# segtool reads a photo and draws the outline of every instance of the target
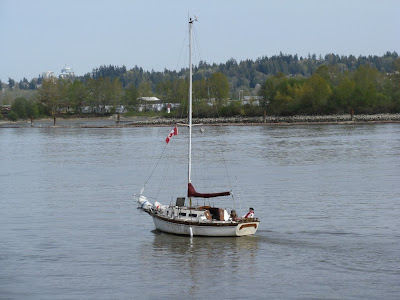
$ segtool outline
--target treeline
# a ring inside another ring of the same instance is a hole
[[[43,79],[40,75],[38,78],[34,78],[29,81],[24,77],[23,79],[18,82],[17,82],[13,79],[9,78],[8,83],[7,85],[2,83],[0,79],[0,89],[3,88],[8,87],[6,88],[12,89],[17,88],[21,90],[36,90],[38,87],[42,82]]]
[[[232,58],[225,63],[217,64],[209,64],[203,61],[194,67],[194,72],[193,76],[194,80],[206,79],[210,77],[213,73],[220,72],[226,75],[228,79],[230,88],[230,95],[233,99],[242,89],[245,95],[255,95],[258,93],[257,86],[263,83],[267,77],[282,73],[287,76],[292,77],[298,75],[308,78],[314,73],[316,69],[322,65],[336,65],[341,72],[349,72],[357,70],[361,66],[368,65],[383,73],[392,73],[394,70],[393,62],[398,58],[397,52],[388,52],[381,56],[360,56],[356,57],[352,55],[347,56],[334,54],[328,54],[323,57],[315,54],[310,54],[306,57],[295,55],[280,54],[269,57],[265,56],[255,60],[246,60],[238,62]],[[150,83],[152,92],[156,94],[156,89],[159,83],[168,80],[183,78],[189,73],[186,67],[178,71],[171,71],[166,69],[162,72],[150,71],[146,71],[137,66],[129,70],[124,66],[121,67],[110,65],[108,66],[101,66],[82,76],[74,78],[85,83],[90,79],[96,79],[102,77],[108,77],[112,80],[118,78],[124,89],[133,83],[137,88],[141,83],[145,81]],[[40,77],[29,80],[24,78],[18,82],[10,78],[7,83],[0,83],[0,87],[12,89],[15,88],[27,90],[34,90],[41,86],[44,77]]]
[[[334,54],[328,54],[323,57],[315,54],[310,54],[306,57],[295,55],[280,54],[269,57],[265,56],[255,60],[246,60],[238,62],[232,58],[225,63],[217,64],[211,64],[201,61],[193,70],[193,80],[209,79],[212,74],[219,72],[223,73],[228,79],[230,89],[229,94],[231,98],[238,97],[239,92],[243,91],[244,95],[257,95],[259,91],[259,86],[269,77],[281,73],[289,77],[293,77],[299,75],[308,78],[322,65],[335,65],[342,73],[355,71],[361,66],[367,65],[383,73],[392,73],[394,70],[394,62],[398,57],[397,52],[391,52],[387,51],[383,56],[362,56],[356,57],[352,55],[346,56],[341,56]],[[172,71],[165,69],[163,72],[145,71],[137,66],[128,71],[125,66],[121,67],[111,66],[102,66],[85,75],[80,79],[85,81],[91,78],[105,77],[118,78],[124,87],[134,84],[137,88],[143,81],[150,82],[152,92],[157,93],[157,87],[160,82],[182,78],[186,77],[188,73],[187,67],[177,71]]]
[[[394,68],[392,73],[383,73],[368,65],[361,65],[354,71],[342,72],[338,66],[320,66],[310,78],[298,77],[287,77],[282,73],[269,77],[261,87],[260,94],[263,98],[262,106],[264,106],[270,115],[320,114],[353,113],[364,113],[368,114],[381,113],[400,113],[400,59],[398,58],[394,63]]]
[[[399,60],[397,52],[388,52],[382,56],[342,56],[331,54],[317,57],[314,53],[305,58],[294,55],[280,55],[238,62],[232,59],[222,64],[209,64],[202,61],[194,67],[193,84],[195,107],[199,116],[246,114],[257,115],[266,109],[270,114],[328,114],[353,110],[366,113],[383,112],[399,112]],[[187,98],[188,83],[187,79],[188,69],[184,68],[179,71],[164,70],[164,72],[146,71],[137,66],[129,70],[124,66],[110,66],[99,66],[83,76],[68,79],[44,78],[40,76],[29,81],[25,78],[18,83],[10,78],[8,84],[0,82],[3,92],[0,96],[2,104],[12,103],[16,98],[29,98],[37,101],[48,114],[55,114],[57,110],[63,107],[73,108],[77,113],[82,106],[109,105],[126,105],[134,110],[139,96],[157,96],[166,103],[181,103],[181,114],[185,113]],[[240,107],[237,103],[228,105],[227,99],[237,99],[242,96],[263,96],[260,109]],[[210,99],[217,99],[210,109]]]
[[[22,97],[18,97],[14,102],[10,118],[14,119],[19,118],[36,118],[39,112],[54,116],[60,113],[81,113],[86,106],[93,107],[98,107],[111,106],[114,112],[118,105],[123,105],[130,110],[135,110],[138,104],[139,98],[148,96],[153,94],[151,90],[151,83],[147,81],[141,82],[137,88],[133,83],[125,88],[119,78],[112,79],[109,77],[98,76],[96,79],[91,77],[85,82],[78,80],[50,78],[43,80],[41,88],[37,92],[36,97],[36,101],[27,101]],[[208,108],[207,101],[210,97],[217,100],[219,106],[225,103],[229,96],[229,84],[225,75],[219,72],[211,75],[208,81],[198,80],[193,82],[194,97],[197,103],[204,102],[204,111]],[[162,98],[164,103],[181,103],[179,112],[173,112],[176,114],[186,114],[187,108],[189,84],[187,78],[160,82],[156,87],[157,93]],[[36,102],[33,108],[27,103]]]

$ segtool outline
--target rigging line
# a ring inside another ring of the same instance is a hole
[[[197,38],[197,33],[195,28],[193,28],[193,35],[195,47],[196,51],[197,50],[199,58],[199,62],[202,61],[202,58],[199,44]]]
[[[151,167],[151,163],[149,163],[147,167],[146,175],[145,178],[147,178],[149,173],[150,173]],[[154,156],[154,152],[156,148],[153,144],[151,148],[152,150],[151,157]],[[155,142],[152,143],[155,144]]]
[[[234,196],[232,192],[232,186],[228,170],[226,160],[224,154],[224,149],[222,147],[222,143],[219,143],[220,151],[221,149],[222,159],[225,167],[226,175],[230,189],[231,189],[231,196],[233,200],[234,207],[236,210],[236,205]]]
[[[145,182],[143,186],[144,188],[154,173],[157,167],[160,162],[161,158],[162,158],[165,151],[167,145],[168,145],[167,142],[164,146],[163,150],[153,170],[150,175]]]
[[[178,73],[178,67],[180,64],[181,57],[183,52],[183,50],[185,46],[188,34],[188,30],[186,30],[185,34],[181,48],[181,50],[178,61],[176,68],[176,69]]]
[[[150,220],[152,219],[146,218],[146,216],[141,214],[147,214],[145,212],[141,211],[140,210],[140,214],[141,218],[145,219],[147,222],[152,223],[154,223]]]
[[[222,149],[222,145],[220,144],[221,151],[223,163],[224,163],[226,173],[228,181],[228,183],[231,189],[232,189],[232,187],[229,174],[226,161],[224,155],[224,150]]]
[[[161,192],[164,187],[165,182],[167,177],[167,173],[170,167],[172,160],[171,158],[173,158],[172,155],[174,152],[175,151],[170,151],[171,155],[170,153],[168,157],[167,158],[167,162],[164,167],[163,175],[161,179],[161,184],[160,182],[159,188],[156,195],[157,200]],[[171,150],[173,150],[172,148]]]
[[[242,202],[244,202],[240,199],[244,198],[243,195],[242,191],[240,187],[241,186],[237,184],[238,181],[236,175],[235,177],[236,187],[237,185],[239,192],[238,190],[239,206],[239,210],[242,210]],[[246,200],[246,202],[246,207],[248,204]]]

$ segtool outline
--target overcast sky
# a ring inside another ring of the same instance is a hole
[[[162,1],[144,0],[140,1],[116,0],[111,1],[93,0],[0,0],[0,80],[7,82],[9,77],[17,81],[25,77],[29,80],[48,70],[58,75],[63,67],[71,66],[77,75],[83,75],[102,65],[124,65],[129,69],[136,65],[146,70],[161,71],[165,68],[172,70],[186,66],[186,41],[188,14],[197,16],[199,21],[195,26],[197,46],[196,56],[208,63],[223,63],[233,57],[237,61],[275,55],[280,53],[304,56],[311,54],[324,55],[330,53],[342,55],[382,55],[387,51],[395,51],[400,54],[400,0],[248,0],[244,1],[226,0],[174,0]]]

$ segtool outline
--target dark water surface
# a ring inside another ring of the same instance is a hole
[[[217,158],[193,154],[200,167],[208,166],[209,182],[216,186],[222,185],[228,172],[235,197],[235,207],[243,215],[251,204],[262,222],[256,236],[239,238],[189,238],[163,234],[156,231],[150,218],[136,210],[133,194],[138,193],[158,160],[170,128],[124,128],[102,129],[60,128],[0,128],[0,299],[181,299],[190,297],[196,299],[400,299],[400,124],[366,124],[361,125],[336,125],[229,127],[207,127],[204,135],[195,147],[195,153],[206,152],[223,155]],[[186,162],[179,157],[187,150],[181,148],[186,132],[182,129],[179,136],[173,138],[168,147],[172,149],[170,160],[173,176],[160,164],[144,191],[152,201],[164,193],[166,185],[184,195],[186,182]],[[152,182],[160,179],[168,177],[158,190],[150,188]],[[201,190],[202,183],[197,181],[196,189]],[[194,178],[199,170],[194,167]]]

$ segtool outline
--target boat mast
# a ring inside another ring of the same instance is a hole
[[[188,159],[188,183],[191,183],[191,175],[192,145],[192,26],[195,19],[190,18],[189,21],[189,105],[188,118],[189,136],[189,140]]]

